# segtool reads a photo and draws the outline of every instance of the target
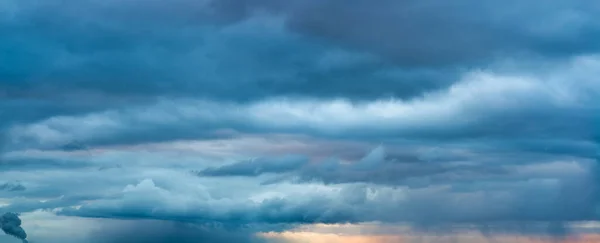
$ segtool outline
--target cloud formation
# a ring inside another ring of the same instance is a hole
[[[252,159],[248,161],[239,162],[232,164],[214,168],[207,168],[201,171],[197,172],[198,175],[203,176],[256,176],[265,173],[282,173],[295,170],[303,166],[308,162],[308,158],[301,156],[290,156],[292,155],[279,158],[262,158]]]
[[[36,111],[17,115],[23,119],[38,119],[48,112],[68,114],[79,113],[86,110],[101,110],[107,107],[117,107],[125,103],[144,103],[159,97],[208,97],[212,99],[241,101],[261,99],[272,96],[344,97],[349,96],[359,99],[392,95],[413,96],[425,90],[437,87],[451,70],[407,69],[397,68],[368,53],[341,49],[288,31],[281,17],[261,16],[231,25],[216,24],[205,12],[213,12],[197,1],[182,0],[174,3],[137,4],[133,1],[121,2],[112,1],[100,4],[92,0],[81,1],[65,8],[58,0],[44,3],[10,1],[13,6],[12,17],[2,19],[2,32],[11,33],[0,40],[9,55],[2,56],[4,65],[0,77],[4,80],[0,84],[5,92],[0,96],[29,103]],[[358,89],[346,82],[362,83],[367,78],[373,85]],[[397,86],[395,93],[379,88],[389,85]],[[7,109],[17,109],[17,102],[6,102]],[[85,99],[85,102],[68,102],[75,99]],[[405,77],[408,81],[398,82],[399,77]],[[149,12],[155,17],[148,20]],[[328,79],[325,84],[317,80]]]
[[[119,222],[117,227],[109,225],[104,225],[104,227],[97,231],[92,233],[89,240],[94,243],[123,243],[127,242],[136,243],[158,243],[169,242],[186,243],[207,242],[222,243],[229,242],[252,243],[263,243],[265,241],[249,232],[242,230],[230,230],[208,226],[202,226],[179,223],[155,221],[140,221],[138,222]]]
[[[19,183],[15,183],[8,182],[1,184],[0,185],[0,190],[2,191],[6,191],[13,192],[22,191],[26,190],[26,187],[23,185]]]
[[[597,113],[598,108],[593,101],[599,96],[600,88],[594,80],[599,65],[598,58],[594,56],[574,58],[551,73],[532,73],[522,77],[515,74],[496,74],[492,72],[475,72],[465,74],[463,79],[447,90],[425,94],[422,98],[409,100],[393,99],[356,103],[343,99],[326,100],[304,99],[272,99],[244,104],[193,99],[162,100],[150,105],[133,106],[90,113],[78,116],[56,116],[26,125],[13,126],[11,133],[16,141],[45,143],[36,137],[42,136],[49,143],[62,146],[77,141],[88,144],[99,143],[138,143],[142,132],[145,140],[161,140],[211,138],[229,135],[218,131],[229,130],[244,132],[291,132],[347,138],[367,137],[446,138],[460,139],[465,138],[516,136],[525,135],[533,139],[539,138],[557,140],[561,138],[575,139],[585,136],[596,136],[594,126],[598,120]],[[548,130],[557,131],[559,138],[546,138]],[[565,126],[567,122],[576,122],[578,126]],[[545,119],[544,123],[532,124],[539,119]],[[149,130],[160,132],[155,134],[148,134]],[[118,141],[111,141],[116,134]],[[570,79],[579,80],[575,84]]]
[[[600,10],[599,6],[587,0],[565,1],[555,1],[550,4],[544,4],[538,1],[506,1],[501,3],[489,0],[482,1],[468,0],[445,2],[432,0],[422,1],[400,1],[386,0],[375,3],[365,0],[287,1],[283,3],[267,0],[227,0],[213,2],[213,6],[230,19],[242,19],[250,17],[258,10],[266,10],[285,15],[291,29],[305,35],[314,36],[349,47],[371,51],[388,57],[403,65],[414,66],[459,65],[480,65],[496,58],[509,55],[539,55],[545,57],[563,57],[599,51],[598,45],[591,40],[598,37],[600,28],[594,19]]]
[[[7,234],[15,237],[22,240],[23,242],[24,243],[28,243],[27,239],[26,241],[27,235],[25,231],[21,226],[21,220],[18,215],[19,214],[11,213],[4,213],[0,219],[0,228]]]
[[[407,225],[420,234],[469,228],[491,236],[504,232],[561,236],[581,230],[580,221],[599,221],[600,191],[600,90],[599,21],[600,5],[589,0],[558,0],[551,3],[529,0],[497,2],[489,0],[421,1],[308,0],[304,1],[241,0],[165,1],[111,0],[56,1],[8,0],[0,4],[0,84],[0,211],[27,214],[46,213],[56,217],[108,223],[102,238],[92,233],[80,238],[118,242],[208,241],[223,242],[259,242],[275,240],[255,238],[256,234],[318,224],[354,224]],[[26,239],[16,214],[8,214],[8,232]],[[42,232],[39,218],[32,218],[28,232]],[[147,235],[134,236],[143,228]]]

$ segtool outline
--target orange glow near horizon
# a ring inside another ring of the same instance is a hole
[[[402,236],[396,235],[397,236],[389,235],[344,235],[328,233],[302,232],[285,232],[281,233],[266,233],[261,235],[264,237],[270,239],[275,239],[282,240],[286,242],[295,243],[403,243],[405,242]]]
[[[282,241],[288,243],[421,243],[444,242],[477,243],[486,243],[490,242],[499,243],[600,243],[600,234],[589,234],[570,237],[565,240],[534,238],[524,236],[508,235],[496,236],[491,240],[479,234],[459,234],[451,236],[434,236],[394,235],[355,235],[328,233],[306,232],[288,232],[278,233],[262,233],[261,237],[268,239],[272,239]]]

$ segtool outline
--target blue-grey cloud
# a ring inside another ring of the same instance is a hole
[[[94,165],[84,160],[75,161],[71,160],[42,159],[34,158],[5,158],[2,160],[0,160],[0,168],[4,171],[33,171],[45,169],[69,169],[84,168],[93,166]]]
[[[98,195],[88,196],[84,195],[84,196],[77,195],[71,196],[63,196],[46,200],[43,200],[44,196],[49,196],[39,192],[36,194],[32,193],[24,195],[27,197],[20,197],[12,198],[9,205],[4,205],[0,207],[0,210],[5,211],[19,213],[23,213],[32,212],[38,210],[52,210],[58,208],[75,206],[80,204],[84,201],[89,200],[97,200],[106,197],[102,197]]]
[[[122,243],[127,242],[138,243],[162,243],[166,242],[189,243],[207,242],[216,243],[238,242],[243,243],[262,243],[267,241],[256,236],[252,230],[244,229],[232,229],[230,230],[209,225],[197,225],[164,221],[146,220],[138,221],[121,222],[115,226],[105,225],[99,230],[92,232],[89,236],[89,242],[98,243]]]
[[[267,180],[266,183],[273,183],[285,181],[304,182],[320,181],[327,184],[356,183],[371,183],[389,185],[408,185],[412,187],[430,186],[434,184],[446,184],[450,182],[466,182],[476,180],[509,178],[518,179],[516,168],[508,163],[498,164],[490,164],[480,161],[480,157],[475,156],[471,158],[467,157],[448,159],[441,158],[433,160],[426,160],[418,159],[416,154],[406,160],[406,157],[390,156],[385,150],[383,146],[378,146],[358,161],[345,162],[332,158],[309,164],[306,158],[299,157],[267,158],[237,162],[232,164],[214,168],[208,168],[194,173],[200,176],[226,177],[231,176],[259,176],[265,174],[283,174],[273,179]]]
[[[8,212],[10,213],[4,213],[0,218],[0,228],[7,234],[15,237],[22,240],[23,242],[24,243],[28,243],[27,239],[26,241],[27,235],[25,231],[21,226],[21,219],[20,219],[18,214],[12,213]]]
[[[506,166],[495,166],[466,160],[450,161],[446,161],[439,163],[434,162],[418,161],[413,162],[386,160],[383,148],[379,147],[370,152],[370,153],[360,160],[352,163],[342,163],[336,160],[330,160],[297,170],[296,181],[321,181],[327,184],[336,184],[343,183],[364,182],[393,185],[428,186],[439,183],[443,184],[453,181],[468,181],[479,180],[484,178],[491,179],[510,175],[512,171],[510,167]]]
[[[442,187],[435,187],[417,190],[391,189],[383,187],[361,186],[346,186],[342,191],[315,192],[304,195],[279,197],[258,201],[211,198],[195,198],[159,187],[150,180],[146,180],[135,186],[128,186],[125,195],[119,199],[97,201],[78,208],[64,208],[60,214],[88,217],[138,219],[158,219],[202,223],[210,222],[246,224],[260,223],[279,224],[336,223],[381,221],[394,223],[405,222],[417,225],[431,225],[465,223],[478,224],[510,222],[520,222],[526,224],[538,222],[564,222],[586,220],[595,220],[599,217],[595,212],[598,198],[590,198],[592,191],[597,189],[588,180],[572,178],[558,183],[550,183],[544,180],[531,180],[527,182],[504,182],[496,183],[500,190],[484,192],[479,190],[468,192],[458,192]],[[186,207],[178,206],[178,200],[184,200]],[[482,191],[490,186],[481,186]],[[571,188],[580,188],[577,192]]]
[[[407,100],[382,100],[354,103],[348,100],[291,99],[275,98],[251,103],[219,102],[201,99],[165,99],[150,105],[138,105],[73,116],[57,116],[34,123],[12,127],[9,135],[13,135],[13,141],[31,146],[60,146],[71,141],[79,141],[90,145],[107,144],[125,144],[186,139],[208,139],[227,136],[236,136],[235,132],[227,134],[219,131],[231,130],[243,133],[265,133],[271,132],[305,134],[324,137],[348,139],[386,140],[399,138],[416,140],[445,141],[473,139],[518,139],[586,142],[598,136],[595,125],[600,120],[595,100],[599,97],[599,87],[593,79],[598,66],[596,58],[592,56],[576,58],[557,66],[551,74],[537,73],[511,73],[497,74],[492,71],[467,73],[460,81],[447,90],[427,94],[423,98]],[[576,78],[581,81],[570,85],[569,78]]]
[[[451,65],[480,65],[501,56],[520,55],[539,55],[547,58],[561,57],[597,51],[600,46],[591,40],[600,35],[600,27],[596,22],[596,17],[600,11],[600,6],[588,0],[566,1],[555,1],[550,4],[534,0],[505,2],[464,0],[450,2],[428,1],[380,1],[376,3],[363,0],[341,1],[337,0],[317,1],[288,1],[284,3],[266,0],[222,0],[213,2],[213,6],[229,19],[234,20],[244,19],[254,14],[257,9],[271,11],[288,16],[290,28],[302,34],[319,37],[328,41],[351,47],[375,52],[387,56],[400,63],[412,66]]]
[[[589,0],[542,2],[533,0],[501,2],[466,0],[451,1],[362,1],[178,0],[170,1],[106,0],[57,1],[7,0],[0,5],[0,110],[0,210],[22,213],[40,210],[78,217],[173,221],[193,226],[142,222],[106,235],[105,242],[182,240],[251,242],[252,233],[266,229],[240,230],[243,226],[362,222],[406,223],[420,229],[451,228],[471,224],[491,232],[521,225],[542,225],[561,235],[571,222],[600,220],[596,209],[600,204],[599,162],[600,140],[600,76],[598,5]],[[195,228],[206,224],[227,225],[237,230],[228,233],[216,228]],[[139,228],[152,228],[149,238],[131,239]]]
[[[194,1],[182,0],[176,2],[144,4],[108,2],[103,5],[87,0],[65,6],[56,1],[41,3],[33,1],[9,1],[6,17],[1,19],[1,31],[11,34],[2,36],[0,48],[6,49],[0,84],[3,109],[14,118],[31,120],[43,117],[50,112],[57,114],[70,114],[133,103],[148,103],[158,96],[186,96],[243,101],[273,96],[348,97],[361,99],[386,96],[419,97],[424,92],[447,87],[455,81],[460,71],[453,68],[407,68],[406,65],[434,63],[438,62],[461,66],[462,62],[469,61],[469,66],[477,66],[477,61],[492,62],[494,55],[511,56],[529,52],[546,56],[569,56],[594,52],[597,47],[591,40],[599,32],[594,20],[598,8],[585,0],[558,2],[541,6],[537,1],[528,1],[516,11],[508,10],[522,2],[513,0],[500,6],[492,1],[462,1],[458,3],[428,3],[384,1],[375,5],[361,0],[346,4],[338,1],[291,1],[284,4],[271,1],[216,0],[211,7]],[[219,25],[215,20],[233,13],[251,13],[254,7],[271,10],[283,14],[283,20],[264,18],[247,18],[233,25]],[[390,54],[400,61],[401,65],[382,61],[376,56],[383,53]],[[321,36],[333,41],[325,45],[311,36]],[[374,52],[375,56],[353,51],[351,47]],[[32,106],[26,111],[12,112],[24,105]],[[440,31],[430,30],[435,25]],[[285,20],[288,28],[281,27]]]
[[[25,191],[26,189],[27,188],[23,185],[17,182],[5,182],[7,183],[0,184],[0,191],[5,191],[14,192]]]
[[[258,158],[247,161],[238,162],[220,167],[207,168],[195,173],[200,176],[256,176],[265,173],[283,173],[296,170],[308,163],[308,158],[304,156],[298,156],[290,155],[278,158]]]
[[[10,33],[10,37],[4,34],[0,46],[7,54],[2,56],[3,67],[0,71],[2,93],[0,97],[22,103],[36,103],[40,106],[51,107],[56,104],[64,106],[62,113],[75,112],[86,108],[92,110],[126,103],[151,101],[158,96],[209,97],[213,99],[244,101],[273,96],[346,97],[351,96],[359,99],[389,95],[412,97],[423,91],[437,87],[456,72],[451,70],[424,69],[406,69],[394,66],[368,54],[350,51],[290,33],[282,25],[283,20],[276,18],[258,18],[231,25],[217,25],[206,13],[213,10],[189,0],[167,3],[142,4],[109,2],[101,6],[94,1],[86,0],[64,6],[58,1],[39,3],[32,1],[9,1],[15,7],[11,17],[0,19],[0,32]],[[364,83],[367,78],[372,85],[357,87],[348,83]],[[41,110],[22,117],[31,119],[41,115]],[[147,19],[150,12],[154,18]],[[328,80],[325,84],[318,80]],[[68,102],[75,99],[81,102]]]
[[[230,177],[210,177],[206,178],[188,177],[184,169],[174,172],[160,167],[165,161],[159,161],[137,168],[136,174],[118,170],[104,171],[92,170],[83,175],[81,170],[70,169],[62,174],[53,175],[46,173],[45,180],[36,183],[49,183],[50,187],[62,188],[62,193],[73,195],[89,192],[89,197],[65,197],[49,200],[41,200],[53,194],[42,197],[31,193],[28,200],[9,199],[10,205],[0,209],[18,212],[28,212],[40,209],[58,209],[61,215],[99,218],[142,219],[156,219],[201,224],[251,225],[256,224],[278,225],[285,224],[336,223],[381,221],[389,223],[408,223],[415,226],[427,228],[444,227],[450,229],[456,224],[495,225],[499,227],[536,224],[540,222],[565,222],[597,219],[595,208],[597,204],[595,174],[591,173],[594,167],[584,161],[555,163],[535,163],[528,161],[514,164],[511,173],[488,174],[479,172],[468,174],[460,174],[466,170],[464,166],[445,167],[452,176],[436,179],[436,173],[415,173],[412,177],[423,180],[420,187],[402,185],[401,180],[392,176],[400,171],[390,170],[385,163],[404,163],[386,155],[380,146],[360,161],[332,165],[331,173],[313,174],[315,178],[327,181],[328,185],[314,187],[321,183],[288,184],[283,181],[273,184],[260,186],[258,181],[246,176],[241,181]],[[146,180],[123,187],[130,180],[126,178],[111,183],[94,185],[101,181],[95,176],[103,176],[117,179],[125,175],[134,177],[151,176],[156,180]],[[436,160],[434,156],[426,161],[407,163],[439,163],[446,166],[447,159]],[[361,177],[355,176],[362,173],[374,173],[385,179]],[[309,175],[310,170],[300,169],[285,172]],[[484,162],[474,167],[484,168],[487,162],[502,163],[494,160]],[[42,178],[24,177],[32,183]],[[437,157],[443,159],[445,151],[440,150]],[[34,187],[27,193],[43,192]],[[74,185],[84,177],[87,183]],[[388,170],[387,176],[380,176]],[[492,168],[496,165],[486,165]],[[247,187],[253,184],[257,187]]]

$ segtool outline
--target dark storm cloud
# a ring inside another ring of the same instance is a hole
[[[231,25],[220,25],[210,19],[209,8],[196,1],[181,0],[167,3],[157,2],[138,4],[133,0],[122,2],[108,1],[103,4],[92,0],[79,1],[66,4],[54,0],[42,3],[33,1],[8,1],[14,8],[6,10],[11,14],[0,20],[0,33],[7,33],[0,38],[0,49],[5,53],[0,60],[4,64],[0,69],[0,99],[25,104],[44,101],[50,105],[61,102],[65,109],[57,113],[76,112],[79,108],[93,110],[117,105],[152,101],[156,97],[208,97],[214,99],[244,101],[274,96],[345,97],[362,99],[392,95],[411,97],[449,82],[456,72],[449,69],[409,69],[393,66],[367,54],[348,51],[290,33],[280,27],[278,19],[261,18]],[[41,116],[40,112],[20,115],[30,119]],[[77,99],[77,103],[67,101]]]
[[[446,87],[456,79],[458,71],[453,68],[428,67],[440,64],[452,66],[474,66],[493,60],[495,55],[512,56],[523,52],[549,56],[564,56],[595,51],[598,46],[592,41],[598,32],[595,19],[598,7],[589,1],[556,1],[548,5],[535,0],[502,2],[464,0],[451,2],[427,1],[381,1],[376,4],[364,0],[342,1],[268,1],[220,0],[206,6],[200,1],[179,0],[166,3],[157,1],[141,4],[134,0],[122,2],[108,1],[103,4],[90,0],[62,4],[58,1],[8,1],[5,15],[0,21],[0,32],[8,33],[0,38],[0,46],[4,51],[0,73],[0,98],[14,104],[30,105],[40,101],[46,108],[12,113],[23,119],[39,119],[53,103],[58,103],[55,112],[61,114],[89,109],[94,110],[135,102],[147,102],[158,96],[187,96],[244,101],[263,97],[293,95],[297,96],[371,98],[392,95],[400,97],[415,97],[427,91]],[[283,14],[289,29],[301,36],[280,29],[277,24],[261,23],[247,16],[257,8]],[[382,61],[372,55],[342,51],[345,47],[391,57],[396,65]],[[240,20],[231,25],[218,24],[222,17]],[[328,45],[314,39],[314,35],[330,41]],[[74,98],[80,102],[65,102]]]
[[[91,145],[132,144],[154,141],[221,137],[213,130],[228,129],[260,133],[266,131],[327,134],[335,137],[379,140],[382,136],[438,139],[477,138],[488,136],[520,136],[524,127],[528,129],[527,135],[545,135],[549,129],[562,136],[578,136],[587,133],[586,125],[598,119],[594,109],[560,110],[528,99],[530,106],[513,113],[503,110],[485,117],[477,113],[488,112],[480,107],[471,111],[480,121],[456,127],[450,119],[445,129],[422,128],[397,131],[374,129],[346,129],[341,132],[329,127],[324,129],[317,126],[298,127],[304,120],[291,127],[274,124],[263,125],[261,120],[248,124],[246,114],[238,114],[213,122],[205,116],[199,121],[185,117],[192,107],[222,114],[224,109],[237,109],[247,102],[275,96],[359,99],[392,96],[407,98],[421,97],[425,91],[438,90],[460,80],[459,71],[453,68],[428,67],[416,58],[461,64],[464,60],[479,60],[497,51],[509,55],[523,51],[551,55],[533,44],[548,39],[564,41],[553,46],[585,45],[583,35],[595,34],[590,14],[598,9],[592,4],[585,9],[585,1],[560,1],[542,5],[535,1],[509,2],[500,7],[490,1],[462,1],[449,3],[405,1],[384,1],[374,4],[356,0],[347,3],[338,1],[294,1],[283,3],[268,1],[215,1],[208,7],[197,1],[179,0],[168,4],[157,1],[141,5],[132,0],[124,2],[109,1],[103,4],[90,0],[63,5],[57,2],[9,1],[6,16],[0,20],[0,30],[9,34],[0,36],[0,48],[6,49],[0,74],[0,131],[16,125],[38,122],[62,123],[57,117],[84,117],[90,114],[103,114],[121,124],[105,127],[105,133],[88,140],[75,137],[57,142],[46,148],[58,148],[74,140]],[[189,109],[174,115],[176,123],[145,124],[147,112],[136,115],[125,114],[153,106],[159,98],[189,97],[238,102],[224,106],[213,104],[201,109],[201,104],[189,104]],[[287,22],[264,16],[245,16],[256,7],[283,14]],[[381,48],[401,60],[400,64],[382,60],[373,48]],[[219,17],[242,16],[229,24],[219,23]],[[53,126],[33,133],[50,138]],[[366,53],[343,48],[356,45],[365,47]],[[326,44],[311,37],[320,36],[334,40]],[[569,36],[565,31],[576,32],[572,40],[558,37]],[[36,141],[25,140],[20,143],[36,146]],[[407,67],[403,61],[426,67]],[[541,19],[529,18],[530,14],[540,14]],[[533,129],[542,118],[545,125]],[[538,22],[553,23],[539,27]],[[71,129],[62,127],[60,133]],[[580,52],[566,51],[574,55]]]
[[[597,23],[597,17],[600,12],[600,6],[592,0],[577,0],[573,1],[561,0],[550,3],[536,0],[513,0],[500,2],[491,0],[427,1],[408,0],[404,1],[385,0],[375,2],[363,0],[288,1],[284,2],[265,0],[215,0],[212,5],[230,20],[246,19],[258,10],[267,10],[287,16],[290,29],[308,36],[318,37],[343,46],[370,51],[388,57],[402,65],[413,66],[462,65],[477,66],[499,57],[508,57],[516,55],[537,55],[545,57],[562,57],[598,51],[600,46],[595,40],[600,34],[600,27]]]
[[[27,235],[25,231],[21,226],[22,223],[20,218],[18,214],[12,213],[8,212],[10,213],[4,213],[0,218],[0,228],[7,234],[15,237],[22,240],[23,242],[24,243],[28,243],[27,239]]]

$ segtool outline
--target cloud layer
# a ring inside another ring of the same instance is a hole
[[[599,220],[600,188],[600,85],[599,24],[600,5],[588,0],[542,2],[534,0],[497,2],[468,0],[452,1],[362,1],[181,0],[169,1],[108,0],[55,1],[10,0],[0,3],[0,72],[0,211],[74,219],[97,220],[106,233],[87,232],[79,239],[47,238],[53,242],[97,239],[104,242],[163,242],[167,241],[260,242],[277,239],[256,237],[259,232],[285,235],[291,228],[317,224],[354,224],[407,225],[417,232],[475,229],[487,235],[510,232],[562,235],[583,230],[578,222]],[[29,232],[36,242],[35,232],[44,232],[41,226]],[[46,221],[33,217],[31,225]],[[142,228],[148,235],[134,237]]]

